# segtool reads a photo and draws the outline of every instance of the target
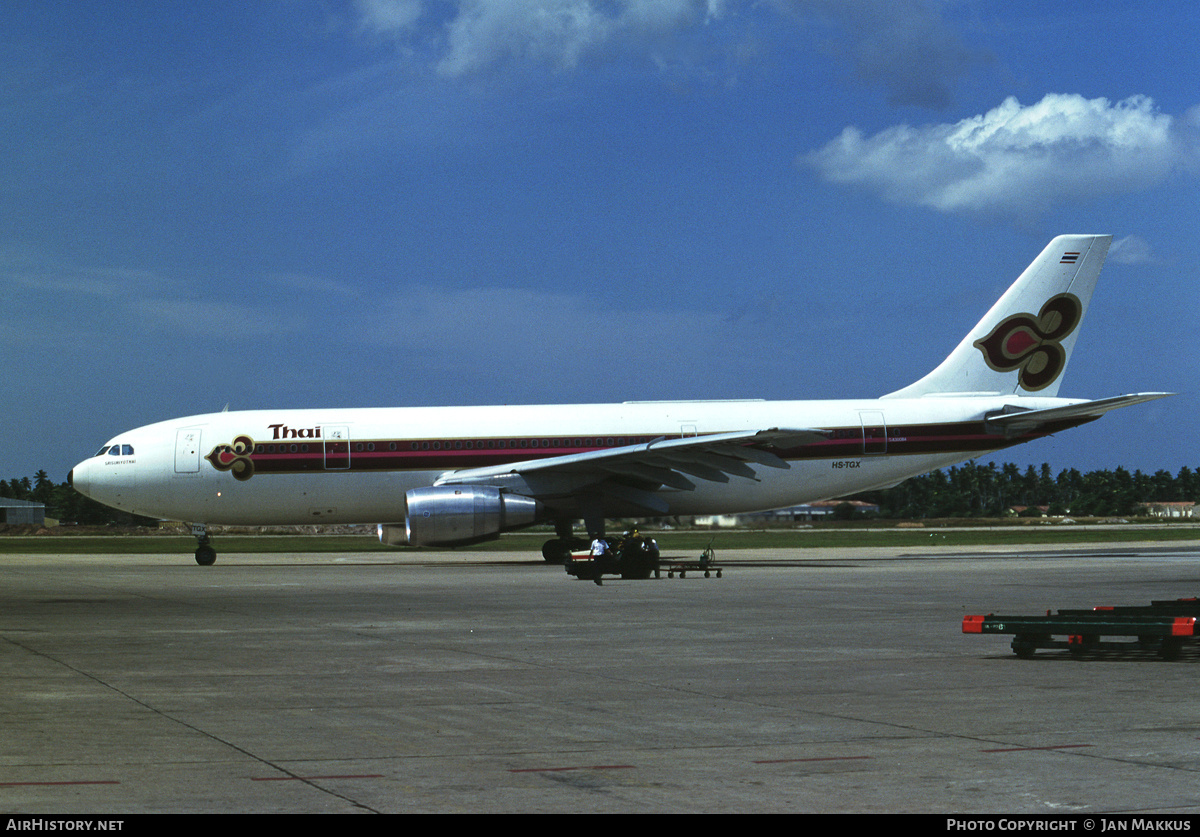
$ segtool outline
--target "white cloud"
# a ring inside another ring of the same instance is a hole
[[[357,4],[363,25],[378,32],[393,34],[407,29],[416,23],[422,12],[421,0],[358,0]]]
[[[574,67],[584,55],[597,50],[616,38],[654,35],[697,24],[720,14],[723,3],[719,0],[622,0],[618,3],[601,3],[585,0],[462,0],[458,15],[449,26],[448,51],[439,64],[439,71],[451,76],[467,74],[507,58],[529,58],[545,60],[564,68]]]
[[[672,49],[688,50],[688,32],[696,32],[719,51],[730,50],[726,58],[743,56],[763,28],[793,27],[821,33],[821,49],[850,67],[858,82],[883,88],[891,105],[945,108],[951,104],[954,84],[989,56],[963,43],[955,27],[943,18],[941,5],[927,0],[443,0],[357,0],[359,28],[391,38],[429,60],[443,76],[456,78],[474,75],[509,62],[532,62],[570,70],[587,58],[613,53],[629,46],[647,51],[655,65],[670,68]],[[725,26],[706,30],[707,25],[720,21]]]
[[[1049,94],[1036,104],[1024,107],[1012,96],[989,112],[957,122],[914,127],[900,124],[868,137],[852,126],[824,147],[800,158],[829,181],[864,187],[898,203],[922,205],[945,211],[970,210],[1001,213],[1038,213],[1059,202],[1142,190],[1156,185],[1175,169],[1187,166],[1196,154],[1191,131],[1183,132],[1174,118],[1157,110],[1151,98],[1136,96],[1114,103],[1105,98],[1088,99],[1072,94]]]
[[[532,59],[563,68],[575,67],[585,55],[596,52],[617,39],[659,35],[714,20],[722,15],[728,0],[618,0],[609,3],[598,0],[458,0],[449,4],[450,16],[438,41],[442,45],[436,68],[447,76],[468,75],[508,59]],[[357,7],[363,28],[403,38],[412,36],[421,17],[430,18],[420,0],[360,0]]]
[[[507,57],[548,59],[565,67],[574,66],[582,54],[608,39],[616,27],[616,21],[600,12],[585,0],[543,0],[534,4],[517,0],[476,0],[463,3],[458,16],[450,25],[448,31],[448,53],[439,64],[439,70],[448,75],[459,75],[473,71]]]

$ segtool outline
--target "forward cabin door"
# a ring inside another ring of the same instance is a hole
[[[200,456],[202,431],[200,427],[190,427],[177,430],[174,466],[175,473],[182,474],[194,474],[200,471]]]

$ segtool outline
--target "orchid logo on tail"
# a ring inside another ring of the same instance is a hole
[[[1066,353],[1060,342],[1075,330],[1082,318],[1083,306],[1074,294],[1064,293],[1048,299],[1036,316],[1028,313],[1019,313],[1006,318],[997,325],[988,336],[972,344],[980,349],[988,366],[995,371],[1005,372],[1020,370],[1019,378],[1020,386],[1027,391],[1039,391],[1053,383],[1061,374],[1066,362]]]

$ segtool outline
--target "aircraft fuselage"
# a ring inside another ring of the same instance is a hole
[[[1072,398],[968,397],[822,401],[694,401],[575,405],[283,410],[214,413],[166,421],[120,434],[72,471],[72,483],[82,492],[103,503],[140,515],[213,524],[378,523],[404,521],[406,491],[431,485],[448,472],[505,465],[673,439],[771,427],[821,428],[826,439],[774,451],[786,468],[747,463],[748,475],[689,473],[693,487],[652,486],[671,515],[748,512],[794,505],[891,485],[910,477],[1089,421],[1077,418],[1016,435],[988,425],[986,418],[1018,402],[1021,409],[1045,409],[1083,403]],[[553,512],[575,516],[571,498],[581,490],[570,474],[496,476],[496,485],[523,493],[531,483]],[[645,514],[645,509],[623,510],[609,499],[606,515]]]

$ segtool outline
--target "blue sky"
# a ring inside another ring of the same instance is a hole
[[[999,454],[996,460],[1088,469],[1197,467],[1196,335],[1200,145],[1200,62],[1194,48],[1200,15],[1195,3],[1110,4],[893,0],[363,0],[201,4],[8,2],[0,6],[0,343],[7,443],[0,452],[0,478],[48,470],[55,481],[117,431],[163,419],[230,408],[577,402],[641,399],[874,397],[907,384],[935,366],[1054,234],[1108,232],[1117,236],[1060,394],[1080,398],[1162,389],[1181,396],[1117,412],[1086,428]]]

